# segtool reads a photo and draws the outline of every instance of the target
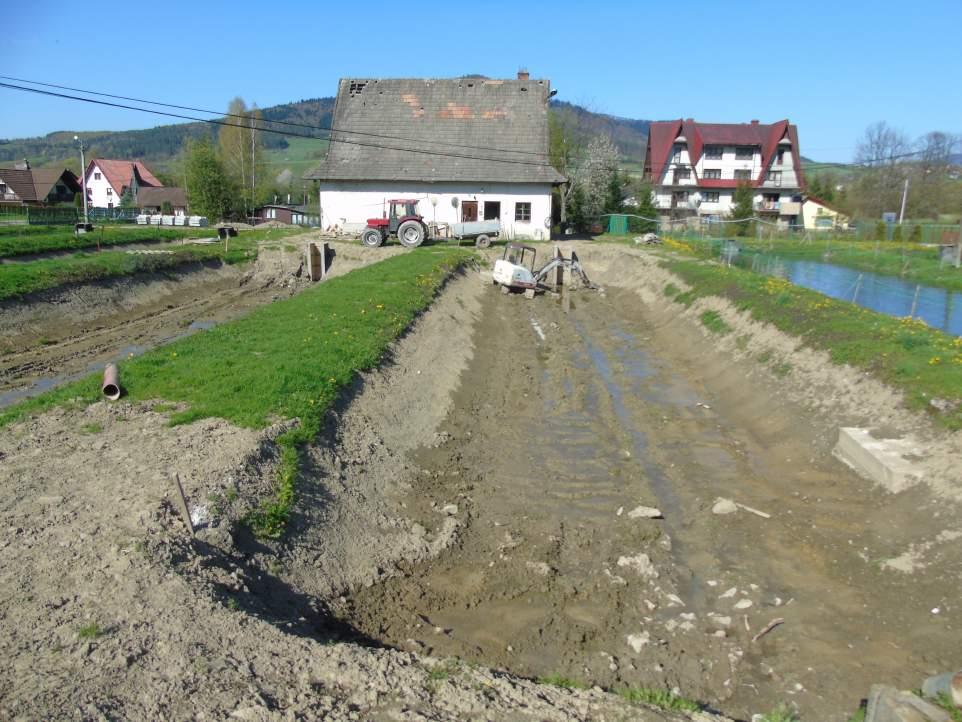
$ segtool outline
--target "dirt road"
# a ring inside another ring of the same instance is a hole
[[[610,287],[605,295],[580,292],[567,305],[545,297],[533,302],[489,292],[476,336],[476,351],[435,448],[422,448],[412,458],[421,473],[397,503],[429,530],[449,511],[469,520],[456,546],[432,562],[408,567],[406,576],[356,591],[337,611],[366,634],[394,645],[438,655],[454,655],[531,676],[559,675],[608,688],[634,686],[676,689],[742,718],[790,701],[810,720],[846,720],[874,681],[914,686],[927,674],[958,666],[960,551],[950,542],[962,535],[951,511],[921,488],[897,497],[879,492],[830,456],[822,420],[783,399],[778,388],[711,350],[711,339],[683,322],[654,323],[633,292]],[[925,571],[905,575],[883,562],[921,544],[928,553]],[[746,505],[730,515],[712,513],[719,496]],[[785,621],[754,643],[753,637],[778,618]],[[650,519],[638,507],[657,507],[665,518]]]

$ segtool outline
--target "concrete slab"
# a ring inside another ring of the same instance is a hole
[[[880,439],[872,436],[869,429],[854,427],[844,427],[839,429],[839,438],[833,454],[861,475],[874,481],[893,493],[898,493],[913,486],[921,481],[922,475],[913,462],[913,457],[920,457],[923,453],[912,439]]]
[[[950,715],[941,709],[908,692],[903,692],[891,687],[883,685],[872,685],[870,692],[866,711],[865,722],[952,722]]]

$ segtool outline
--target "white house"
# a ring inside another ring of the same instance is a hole
[[[704,219],[724,219],[734,206],[734,193],[739,184],[749,184],[752,189],[755,214],[783,225],[800,225],[803,182],[797,128],[786,120],[764,125],[755,120],[745,124],[702,123],[690,119],[655,123],[650,125],[644,175],[653,184],[655,204],[663,218],[673,219],[693,217]]]
[[[149,187],[163,187],[163,185],[141,161],[103,159],[95,158],[88,163],[85,176],[85,186],[90,207],[101,208],[119,207],[124,193],[128,188],[133,187],[135,194],[138,188]]]
[[[304,177],[319,180],[320,222],[322,229],[361,232],[369,218],[381,218],[390,199],[419,199],[418,211],[428,223],[450,224],[463,221],[499,220],[505,237],[521,239],[547,239],[550,234],[553,186],[565,180],[548,162],[548,102],[551,95],[549,80],[531,80],[525,72],[513,80],[494,80],[478,78],[434,79],[342,79],[339,84],[328,156],[319,168]]]

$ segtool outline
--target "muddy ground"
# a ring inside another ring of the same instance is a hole
[[[138,354],[174,339],[241,316],[257,306],[293,295],[308,285],[302,264],[304,245],[316,235],[308,233],[262,244],[257,261],[248,265],[197,264],[159,273],[59,288],[0,304],[0,407],[102,368],[106,363]],[[401,247],[389,246],[377,254],[365,253],[359,244],[331,243],[337,254],[331,269],[332,277],[401,251]]]
[[[50,412],[0,432],[0,654],[13,661],[0,675],[0,707],[10,717],[297,719],[671,719],[661,712],[629,707],[598,690],[571,692],[522,679],[559,675],[590,687],[675,689],[739,720],[787,700],[807,720],[845,721],[875,681],[913,689],[929,674],[957,668],[962,525],[946,479],[893,495],[854,474],[830,455],[839,423],[916,423],[886,390],[859,400],[866,387],[801,355],[787,375],[760,351],[793,347],[788,339],[744,321],[748,342],[720,341],[699,325],[695,311],[668,303],[660,293],[665,278],[646,256],[625,248],[585,246],[578,253],[606,290],[530,300],[501,294],[476,273],[454,281],[379,369],[346,394],[310,452],[292,528],[283,543],[252,540],[237,520],[269,492],[276,454],[271,440],[284,426],[251,433],[214,419],[169,429],[165,410],[122,405]],[[172,504],[171,473],[179,472],[200,531],[191,544]],[[743,505],[730,515],[712,513],[720,496]],[[936,450],[958,444],[929,430]],[[784,621],[753,642],[773,620]]]

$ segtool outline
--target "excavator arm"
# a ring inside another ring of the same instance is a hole
[[[549,274],[560,266],[579,276],[586,288],[594,289],[598,286],[590,281],[575,252],[573,250],[570,258],[558,257],[552,259],[535,273],[534,277],[536,284],[542,284],[547,278]]]

